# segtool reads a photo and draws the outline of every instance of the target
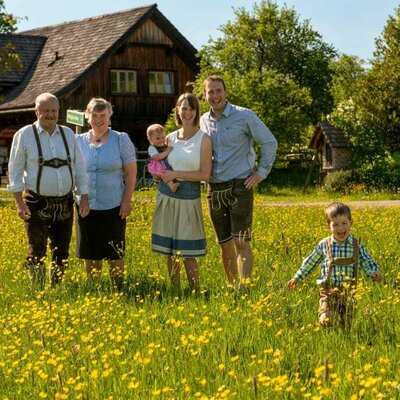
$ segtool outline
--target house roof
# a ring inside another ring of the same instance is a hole
[[[150,5],[100,16],[26,31],[21,34],[9,35],[15,38],[17,42],[23,40],[20,38],[37,37],[36,46],[42,40],[42,51],[33,63],[31,59],[32,68],[26,70],[20,84],[11,90],[0,105],[0,113],[18,109],[27,109],[34,106],[35,99],[40,93],[50,92],[60,97],[76,89],[93,70],[106,58],[118,49],[136,29],[137,29],[150,17],[162,28],[166,29],[176,47],[177,52],[184,56],[192,66],[196,67],[195,55],[197,51],[173,25],[163,15],[157,8],[157,4]]]
[[[15,69],[6,73],[7,74],[0,75],[0,84],[13,84],[21,82],[24,76],[31,67],[32,67],[35,60],[46,39],[45,37],[39,36],[22,35],[0,34],[0,48],[10,44],[14,47],[15,51],[19,56],[22,65],[21,69]]]
[[[337,128],[333,125],[328,122],[319,122],[316,126],[308,147],[314,149],[319,149],[323,143],[323,138],[325,137],[327,141],[331,146],[333,148],[345,148],[350,147],[350,143],[346,137],[341,129]]]

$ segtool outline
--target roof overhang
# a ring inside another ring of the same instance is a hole
[[[34,112],[35,110],[35,108],[33,106],[32,108],[28,108],[14,109],[4,110],[0,110],[0,115],[9,114],[13,114],[29,112]]]

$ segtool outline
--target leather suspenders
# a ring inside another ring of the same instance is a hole
[[[330,280],[333,268],[333,265],[340,266],[344,266],[353,265],[354,277],[355,285],[357,283],[358,271],[359,241],[358,239],[354,238],[353,249],[353,256],[351,257],[337,258],[333,257],[332,253],[331,244],[331,239],[330,237],[325,240],[325,244],[326,252],[328,259],[327,283]]]
[[[38,170],[36,186],[36,193],[40,196],[40,188],[41,178],[44,165],[45,166],[53,168],[59,168],[63,166],[68,166],[71,178],[71,192],[74,184],[73,179],[72,166],[71,158],[68,145],[63,128],[59,124],[58,126],[60,130],[62,138],[65,148],[67,156],[66,160],[55,158],[48,160],[44,160],[42,149],[37,129],[35,124],[32,124],[35,139],[37,144],[38,152]]]

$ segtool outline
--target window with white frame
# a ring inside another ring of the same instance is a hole
[[[149,71],[149,93],[154,94],[173,94],[173,73],[169,72]]]
[[[136,71],[128,70],[111,70],[111,93],[137,93],[137,80]]]

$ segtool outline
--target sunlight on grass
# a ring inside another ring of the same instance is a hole
[[[286,284],[304,258],[327,232],[324,227],[323,206],[261,207],[262,203],[270,200],[264,196],[257,196],[254,220],[254,275],[250,285],[250,293],[241,296],[228,290],[225,283],[218,248],[204,207],[208,244],[208,256],[200,260],[202,293],[197,295],[184,292],[180,295],[170,293],[164,258],[150,251],[151,222],[154,206],[154,189],[135,194],[132,217],[128,218],[125,287],[122,293],[114,292],[106,270],[98,286],[87,283],[82,262],[75,258],[74,240],[71,247],[71,264],[61,287],[38,292],[30,289],[27,274],[21,267],[26,250],[26,240],[22,222],[17,219],[13,203],[4,203],[0,208],[0,299],[1,303],[0,354],[0,399],[7,399],[246,399],[396,399],[400,397],[399,287],[400,239],[400,207],[354,207],[354,234],[360,236],[375,260],[380,264],[385,281],[378,285],[362,277],[357,292],[357,311],[352,331],[324,330],[317,325],[317,301],[316,272],[294,292],[287,291]],[[320,202],[326,199],[314,195]]]

